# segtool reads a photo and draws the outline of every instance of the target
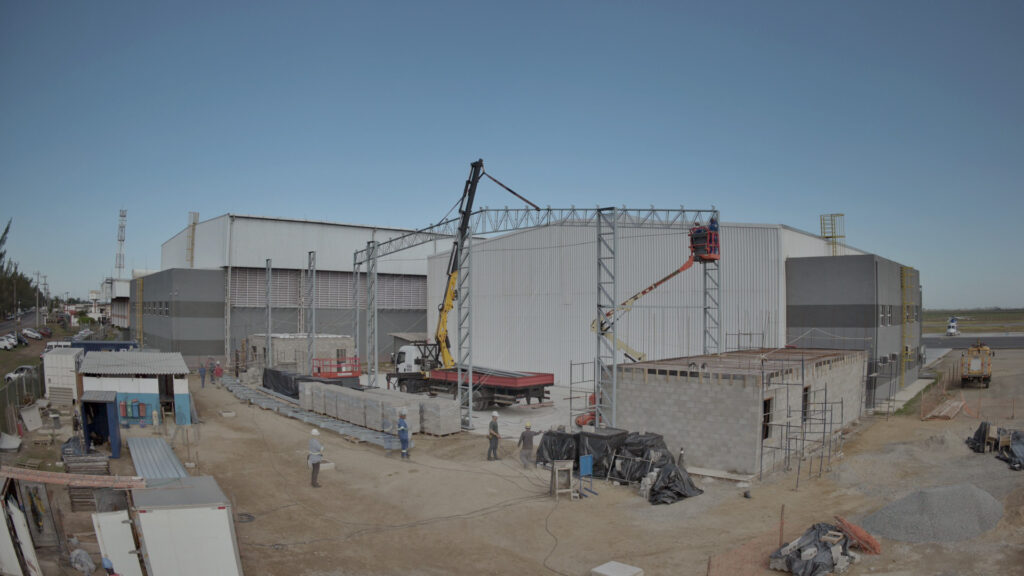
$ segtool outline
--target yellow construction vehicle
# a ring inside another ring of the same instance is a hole
[[[987,389],[990,385],[992,374],[992,359],[996,353],[978,339],[976,344],[963,353],[961,359],[961,386],[963,387],[975,382],[979,383]]]

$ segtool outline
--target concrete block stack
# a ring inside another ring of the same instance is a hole
[[[311,403],[313,412],[321,414],[325,413],[323,384],[317,383],[312,388],[312,401]]]
[[[361,426],[366,426],[365,410],[362,396],[362,392],[342,387],[338,389],[338,418],[345,421]]]
[[[365,427],[373,430],[384,431],[382,403],[382,397],[364,393],[363,398],[363,403],[365,415]]]
[[[337,398],[338,394],[333,386],[327,385],[323,387],[324,401],[324,414],[331,417],[335,418],[339,417],[337,410]]]
[[[426,396],[421,396],[419,400],[420,406],[421,429],[424,434],[443,435],[453,434],[461,431],[461,416],[458,401],[446,398],[433,398]]]
[[[311,393],[312,385],[316,383],[309,381],[301,381],[298,383],[299,389],[299,393],[300,407],[305,410],[312,411],[312,398]]]
[[[396,426],[401,410],[405,409],[407,413],[407,422],[410,434],[417,434],[421,432],[421,423],[420,408],[418,397],[400,392],[380,389],[368,389],[364,393],[380,397],[382,402],[382,415],[384,423],[389,423],[392,427]]]

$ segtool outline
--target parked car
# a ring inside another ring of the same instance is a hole
[[[14,370],[5,376],[5,381],[10,382],[26,374],[35,370],[35,367],[28,365],[23,365],[18,367]]]
[[[6,336],[0,336],[0,349],[7,350],[12,350],[16,345]]]
[[[27,337],[37,340],[41,340],[42,336],[39,332],[32,328],[25,328],[22,330],[22,334]]]
[[[39,328],[37,331],[44,337],[48,338],[52,337],[52,330],[49,328],[44,326],[44,327]]]

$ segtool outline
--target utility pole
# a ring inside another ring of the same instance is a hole
[[[266,296],[267,318],[267,327],[265,352],[266,356],[265,361],[265,368],[271,367],[273,357],[272,348],[272,289],[271,285],[272,265],[272,260],[268,258],[266,261]]]
[[[36,292],[35,315],[36,319],[35,324],[36,329],[40,328],[39,327],[39,317],[40,313],[39,304],[39,293],[40,272],[36,270],[35,274],[36,278]]]

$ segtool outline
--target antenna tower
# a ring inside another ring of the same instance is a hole
[[[118,239],[118,250],[116,256],[115,266],[117,278],[121,279],[123,275],[124,265],[124,257],[125,253],[124,248],[126,223],[127,213],[126,209],[121,209],[119,213],[119,223],[117,241]]]

